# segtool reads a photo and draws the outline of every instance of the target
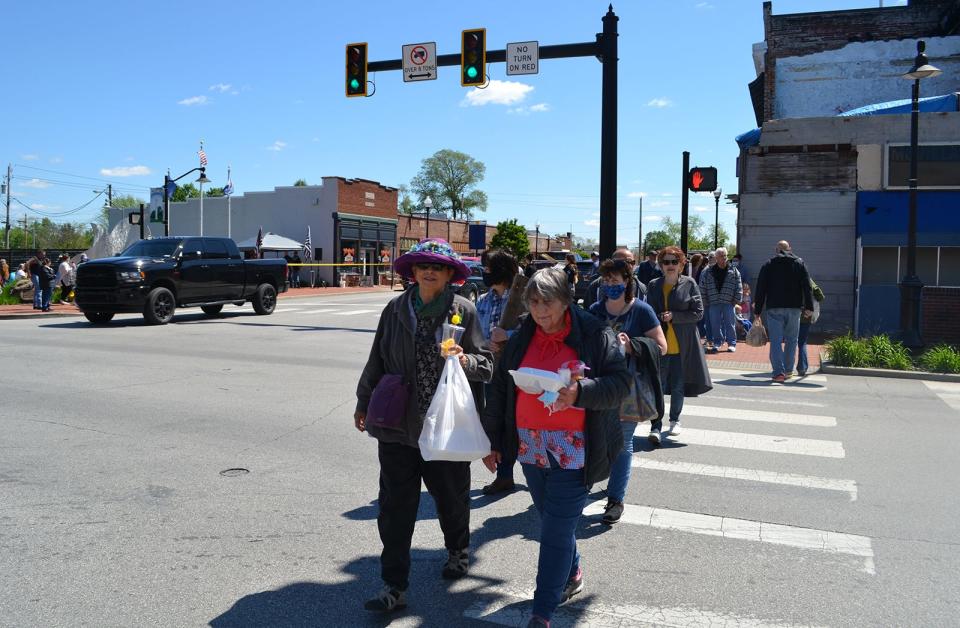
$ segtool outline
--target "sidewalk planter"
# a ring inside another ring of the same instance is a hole
[[[956,383],[960,383],[960,375],[956,374],[933,373],[925,371],[908,370],[899,370],[859,367],[844,367],[836,366],[826,360],[826,355],[822,353],[820,372],[826,374],[906,379]]]

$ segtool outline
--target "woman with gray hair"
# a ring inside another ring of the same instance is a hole
[[[557,606],[583,590],[583,575],[574,535],[592,484],[606,479],[623,445],[618,413],[622,399],[629,393],[630,375],[613,331],[604,322],[572,304],[566,273],[562,269],[550,268],[534,273],[522,295],[530,315],[506,344],[489,388],[482,420],[493,450],[483,461],[492,473],[503,455],[519,460],[533,500],[541,519],[541,540],[532,617],[528,626],[547,626]],[[543,401],[515,386],[509,371],[529,367],[555,372],[581,362],[584,367],[571,384],[561,389],[555,402],[548,408]]]

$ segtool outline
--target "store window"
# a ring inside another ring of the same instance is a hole
[[[960,187],[960,144],[944,144],[940,145],[922,145],[918,147],[918,188],[953,188]],[[888,145],[887,174],[887,188],[908,188],[910,159],[910,145]]]
[[[939,272],[939,286],[960,287],[960,247],[941,247],[940,249]]]
[[[862,260],[861,281],[862,285],[896,284],[900,281],[897,274],[898,256],[898,247],[870,247],[862,248]]]

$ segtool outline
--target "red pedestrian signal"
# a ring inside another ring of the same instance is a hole
[[[346,46],[346,97],[358,97],[367,95],[367,43],[354,43]]]
[[[462,30],[461,65],[461,85],[466,87],[481,86],[486,82],[485,68],[486,60],[485,37],[485,29]]]
[[[690,191],[697,192],[711,192],[717,189],[718,181],[717,169],[714,167],[695,167],[690,169],[688,177],[688,187]]]

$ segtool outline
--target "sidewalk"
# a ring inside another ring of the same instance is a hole
[[[82,316],[82,312],[73,304],[66,303],[60,304],[52,303],[50,312],[43,312],[33,309],[32,302],[13,305],[0,305],[0,320],[9,320],[35,317],[54,318],[73,316]],[[369,287],[339,288],[341,287],[291,289],[277,296],[281,300],[314,297],[329,297],[353,294],[382,293],[388,293],[392,290],[387,287]]]
[[[743,342],[737,342],[735,353],[726,353],[724,347],[719,354],[706,354],[707,366],[721,368],[755,370],[767,372],[771,370],[769,359],[769,344],[763,347],[752,347]],[[822,340],[811,338],[807,346],[807,352],[810,372],[814,372],[820,369],[820,355],[822,347]]]

